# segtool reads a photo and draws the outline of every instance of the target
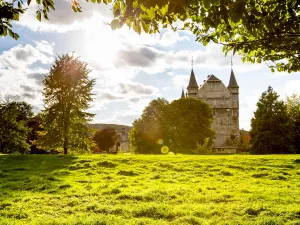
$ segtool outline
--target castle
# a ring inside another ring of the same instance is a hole
[[[198,98],[210,105],[213,110],[214,120],[212,127],[216,132],[216,136],[212,147],[216,153],[235,153],[240,139],[239,124],[239,87],[236,80],[233,70],[231,69],[230,79],[227,88],[220,79],[213,75],[209,75],[202,85],[198,86],[193,69],[192,67],[186,96],[183,89],[182,91],[181,98],[189,97]]]

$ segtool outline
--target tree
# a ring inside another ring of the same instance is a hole
[[[160,154],[161,150],[162,144],[169,145],[168,140],[166,137],[166,133],[163,115],[166,106],[169,104],[168,101],[162,98],[157,98],[159,99],[152,100],[149,104],[144,110],[142,116],[138,119],[134,121],[133,126],[129,133],[130,144],[130,148],[136,153],[149,154]]]
[[[252,151],[255,154],[272,154],[293,153],[292,143],[293,145],[293,132],[292,125],[287,112],[287,108],[283,101],[279,100],[279,95],[269,86],[267,91],[263,92],[257,104],[257,109],[254,113],[254,116],[251,121],[251,128],[250,133],[251,137]]]
[[[94,115],[85,111],[89,108],[89,104],[92,99],[92,95],[91,93],[95,80],[88,78],[89,70],[86,63],[79,60],[79,58],[69,54],[64,54],[57,57],[44,81],[44,98],[45,109],[43,112],[43,118],[44,122],[43,127],[44,130],[42,136],[38,139],[39,146],[53,148],[64,148],[64,154],[68,154],[68,148],[83,151],[89,150],[90,142],[89,133],[89,129],[86,125]]]
[[[19,35],[14,32],[13,31],[11,22],[19,20],[20,14],[24,13],[24,9],[23,9],[21,4],[19,1],[17,9],[15,8],[13,3],[10,3],[3,0],[0,0],[0,36],[5,36],[9,35],[13,38],[17,40],[19,37]]]
[[[114,146],[119,138],[119,136],[113,128],[109,127],[96,131],[93,137],[93,140],[96,144],[100,150],[107,151]]]
[[[197,145],[204,145],[206,138],[209,138],[209,143],[206,147],[210,147],[214,138],[215,132],[211,127],[213,120],[213,113],[211,107],[206,103],[198,99],[192,98],[187,98],[174,101],[167,106],[164,115],[165,123],[168,128],[168,135],[167,135],[170,140],[170,148],[172,152],[181,153],[192,154],[194,149],[196,149]]]
[[[211,146],[214,135],[214,131],[210,128],[213,121],[212,111],[209,105],[197,99],[191,98],[176,100],[169,104],[165,99],[158,98],[157,100],[153,100],[145,109],[140,119],[135,121],[129,135],[131,147],[136,153],[156,154],[160,154],[162,146],[168,146],[173,152],[180,153],[184,153],[193,154],[192,150],[196,148],[198,143],[203,146],[205,138],[209,138],[209,143],[208,147]]]
[[[43,152],[42,150],[37,147],[36,143],[39,136],[39,133],[43,131],[42,129],[42,125],[43,123],[41,114],[37,114],[37,115],[31,118],[27,121],[26,125],[30,130],[27,136],[27,142],[30,146],[30,152],[31,154],[35,154]]]
[[[300,17],[298,10],[300,2],[296,0],[283,0],[279,1],[275,0],[203,0],[199,1],[195,0],[176,0],[172,1],[164,0],[156,0],[152,1],[144,0],[127,0],[125,4],[122,0],[118,0],[114,2],[113,9],[115,19],[112,22],[112,28],[119,28],[126,24],[140,34],[142,30],[148,33],[152,33],[159,32],[160,27],[159,24],[166,28],[169,24],[175,30],[181,29],[172,25],[179,20],[184,21],[184,25],[182,29],[189,29],[196,36],[196,40],[207,46],[210,41],[224,45],[223,50],[226,54],[230,51],[236,52],[242,56],[242,61],[255,62],[267,61],[272,70],[285,71],[291,72],[300,70],[300,60],[298,56],[300,31],[299,23]]]
[[[299,155],[300,151],[300,95],[297,95],[295,94],[290,97],[287,97],[287,109],[288,115],[291,121],[293,129],[293,137],[294,135],[293,144],[295,150]]]
[[[227,54],[230,51],[236,52],[242,56],[243,61],[256,62],[266,61],[272,70],[285,71],[291,72],[300,70],[300,61],[298,54],[300,47],[298,41],[300,34],[300,26],[299,28],[300,16],[298,10],[300,2],[296,0],[219,0],[171,0],[114,0],[112,7],[114,18],[111,24],[113,29],[120,28],[125,25],[131,27],[138,33],[145,32],[151,34],[160,31],[161,26],[164,27],[171,26],[174,30],[185,29],[189,29],[192,33],[196,35],[196,41],[203,43],[206,46],[210,41],[224,45],[223,51]],[[41,15],[48,19],[47,13],[54,8],[54,2],[51,0],[35,0],[39,6],[37,13],[37,19],[41,20]],[[81,12],[81,8],[77,1],[72,1],[72,9],[76,12]],[[176,27],[174,24],[179,21],[184,21],[184,27]],[[113,2],[111,0],[102,0],[105,4]],[[89,0],[95,3],[103,2],[100,0]],[[31,0],[26,2],[30,4]]]
[[[27,122],[33,115],[32,109],[30,105],[25,102],[6,101],[0,104],[0,152],[5,153],[13,153],[17,152],[21,153],[25,153],[29,152],[29,144],[26,142],[27,136],[30,130],[27,126]]]

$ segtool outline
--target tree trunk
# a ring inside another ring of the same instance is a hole
[[[67,151],[67,147],[64,147],[64,154],[67,155],[68,154]]]

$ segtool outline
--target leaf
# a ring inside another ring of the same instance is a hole
[[[135,21],[133,24],[133,30],[138,33],[140,34],[141,32],[141,26],[139,21]]]
[[[42,12],[38,11],[37,12],[36,18],[41,22],[41,13]]]
[[[142,24],[142,29],[143,27],[144,32],[149,33],[150,29],[150,24],[148,24],[143,20],[141,20]]]
[[[113,21],[112,19],[111,26],[112,30],[117,30],[115,29],[119,28],[119,19],[114,19]]]
[[[31,0],[27,0],[27,5],[29,6],[31,2]]]

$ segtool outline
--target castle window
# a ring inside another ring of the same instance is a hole
[[[236,96],[234,94],[233,99],[235,102],[236,100]]]
[[[213,85],[209,84],[209,87],[212,88],[212,86]]]

